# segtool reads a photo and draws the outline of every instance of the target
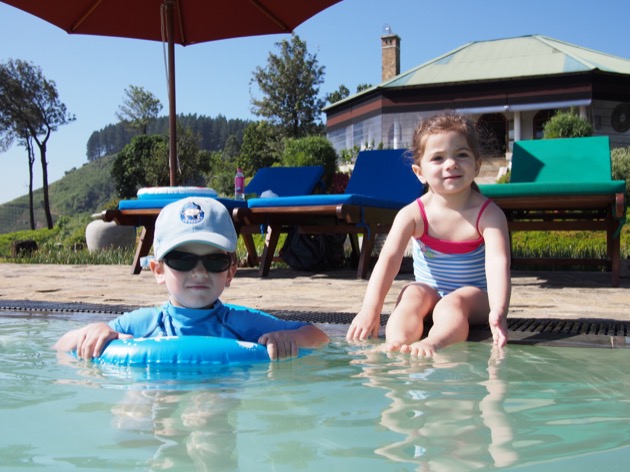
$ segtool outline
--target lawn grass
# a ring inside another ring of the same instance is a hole
[[[537,258],[553,257],[562,258],[603,258],[606,254],[606,235],[602,233],[596,233],[584,231],[542,232],[513,232],[512,241],[512,255],[516,257]],[[621,257],[627,259],[630,255],[630,233],[626,230],[621,233]]]
[[[62,228],[56,227],[50,230],[44,229],[29,231],[23,231],[0,235],[0,262],[7,262],[37,264],[113,264],[129,265],[133,259],[134,248],[104,250],[90,253],[82,242],[77,242],[75,231],[70,234]],[[606,253],[606,238],[603,232],[574,231],[564,232],[515,232],[512,238],[512,256],[519,258],[604,258]],[[35,253],[12,257],[12,241],[30,240],[37,242],[38,249]],[[621,233],[621,259],[630,258],[630,225],[625,225]],[[242,238],[238,238],[237,255],[239,261],[246,259],[247,254]],[[263,234],[254,234],[253,238],[259,255],[263,252],[264,238]],[[282,234],[277,248],[282,247],[286,235]],[[274,263],[275,267],[280,263]]]
[[[59,228],[56,227],[50,230],[44,229],[32,231],[28,230],[0,235],[0,262],[6,262],[32,264],[111,264],[129,265],[133,259],[136,248],[118,249],[108,249],[92,252],[88,251],[84,243],[73,238],[64,238]],[[16,257],[12,257],[12,245],[14,241],[23,241],[30,240],[37,242],[38,250],[32,253],[26,253]],[[264,246],[264,235],[254,233],[253,238],[258,254],[261,254]],[[237,246],[237,260],[246,259],[247,253],[243,240],[239,238]],[[278,247],[282,247],[286,235],[280,235]]]

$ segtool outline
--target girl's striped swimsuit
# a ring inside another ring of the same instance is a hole
[[[490,199],[486,200],[482,206],[477,217],[476,227],[480,237],[474,241],[457,242],[438,239],[428,235],[428,221],[422,200],[417,199],[418,204],[424,224],[424,233],[418,238],[413,240],[413,262],[415,279],[432,287],[442,296],[464,286],[472,286],[487,291],[487,284],[485,272],[485,246],[483,238],[479,232],[479,221],[484,211],[490,203]]]

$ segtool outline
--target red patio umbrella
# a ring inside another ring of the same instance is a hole
[[[6,3],[48,21],[70,34],[83,34],[163,41],[168,43],[168,77],[170,156],[170,185],[176,185],[177,156],[176,151],[176,116],[174,44],[187,45],[229,38],[284,33],[288,33],[315,14],[342,0],[224,0],[220,1],[206,0],[1,0]]]

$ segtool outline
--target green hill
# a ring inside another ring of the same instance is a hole
[[[116,123],[94,132],[88,141],[87,148],[88,163],[77,169],[67,172],[65,176],[49,185],[50,206],[54,221],[61,216],[71,217],[84,216],[87,222],[91,214],[100,213],[115,196],[114,184],[111,178],[111,170],[115,156],[132,139],[132,134],[126,132],[122,123]],[[189,128],[201,138],[201,148],[210,151],[219,151],[224,148],[227,142],[235,139],[238,146],[242,144],[244,131],[251,121],[236,119],[228,119],[222,115],[212,118],[202,115],[178,115],[178,123],[184,128]],[[28,195],[24,196],[0,205],[0,235],[30,229],[29,220]],[[46,228],[46,220],[43,209],[43,193],[40,188],[34,192],[34,199],[36,228]],[[150,126],[149,133],[166,135],[168,128],[168,116],[155,119]]]
[[[65,176],[49,185],[49,194],[51,211],[54,221],[60,216],[74,217],[81,215],[87,215],[100,212],[115,196],[115,187],[110,173],[115,155],[97,159],[79,168],[67,172]],[[28,194],[0,205],[0,234],[29,229]],[[46,221],[43,209],[43,193],[41,188],[34,192],[35,219],[37,228],[42,228],[46,226]]]

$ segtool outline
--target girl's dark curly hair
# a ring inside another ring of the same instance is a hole
[[[474,122],[463,115],[452,111],[447,111],[427,117],[420,122],[413,134],[410,151],[413,157],[414,164],[420,165],[420,161],[425,151],[427,139],[431,135],[439,134],[453,131],[459,133],[464,136],[470,149],[474,156],[476,162],[481,161],[482,157],[479,133]],[[473,182],[473,189],[479,191],[477,184]]]

